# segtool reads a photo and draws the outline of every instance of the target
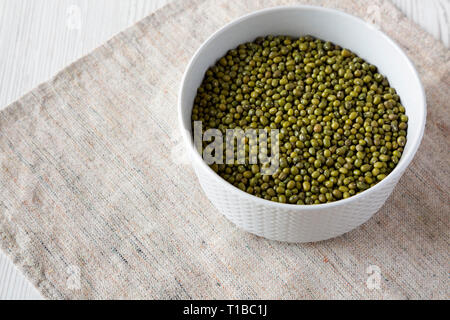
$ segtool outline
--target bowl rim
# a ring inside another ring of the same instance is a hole
[[[425,128],[427,110],[426,95],[418,73],[413,63],[400,46],[382,31],[373,27],[372,25],[360,18],[340,10],[310,5],[281,5],[251,12],[237,18],[218,29],[204,41],[196,51],[190,60],[184,72],[179,90],[177,110],[178,114],[178,119],[182,136],[189,148],[189,152],[193,157],[193,161],[197,162],[204,170],[214,176],[218,183],[223,184],[224,187],[242,197],[259,204],[270,207],[301,211],[305,211],[329,209],[349,204],[365,197],[382,188],[397,177],[399,179],[414,157],[419,147],[422,140]],[[418,83],[420,89],[422,112],[422,121],[419,128],[419,135],[415,141],[413,141],[408,153],[403,154],[399,162],[392,172],[374,186],[348,198],[327,203],[303,205],[283,203],[276,202],[255,196],[244,191],[236,187],[221,177],[206,164],[201,156],[195,148],[194,144],[191,138],[191,130],[185,127],[182,114],[182,107],[184,99],[184,90],[187,76],[191,71],[192,66],[199,58],[204,47],[211,42],[220,34],[227,31],[231,27],[240,23],[250,18],[276,11],[293,10],[313,10],[325,12],[331,14],[338,15],[351,20],[356,23],[363,24],[372,29],[377,33],[397,51],[405,60],[414,77],[414,81]]]

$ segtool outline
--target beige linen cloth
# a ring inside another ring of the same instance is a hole
[[[449,144],[450,52],[443,45],[408,20],[387,1],[265,1],[176,1],[136,24],[32,91],[0,113],[0,245],[45,297],[53,299],[96,298],[154,298],[171,299],[192,298],[337,299],[449,298]],[[202,192],[192,169],[181,157],[182,143],[177,127],[177,95],[183,71],[194,52],[210,34],[228,22],[248,12],[277,5],[294,3],[320,5],[339,9],[375,22],[403,48],[416,65],[427,93],[428,115],[425,136],[417,155],[384,207],[369,221],[354,231],[332,240],[308,244],[289,244],[269,241],[239,230],[215,209]]]

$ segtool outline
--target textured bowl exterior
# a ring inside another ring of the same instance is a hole
[[[215,177],[201,166],[194,166],[197,175],[204,192],[217,209],[236,225],[247,232],[273,240],[292,242],[311,242],[329,239],[350,231],[367,221],[370,217],[378,211],[392,192],[400,177],[400,174],[389,181],[389,183],[371,193],[367,193],[353,202],[337,206],[333,208],[318,209],[296,205],[276,206],[260,203],[231,188],[224,190],[224,185]]]
[[[414,156],[420,144],[424,132],[426,117],[426,103],[425,94],[417,72],[411,62],[401,49],[385,35],[360,19],[336,10],[310,6],[290,6],[270,8],[253,13],[235,20],[219,30],[203,43],[191,60],[184,75],[180,89],[179,102],[179,116],[181,131],[189,150],[194,168],[205,193],[215,207],[240,228],[252,233],[269,239],[290,242],[311,242],[329,239],[350,231],[365,222],[380,209],[391,193]],[[378,66],[379,70],[386,75],[401,97],[409,119],[409,125],[405,150],[395,169],[382,181],[365,191],[349,198],[330,203],[314,205],[297,205],[283,204],[265,200],[246,193],[228,183],[208,167],[194,147],[191,129],[191,114],[194,97],[207,69],[211,65],[228,50],[243,42],[253,40],[258,36],[270,34],[285,34],[298,35],[298,33],[308,34],[334,42],[355,52],[361,57]]]

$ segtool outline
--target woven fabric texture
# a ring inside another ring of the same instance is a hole
[[[336,299],[449,298],[449,160],[450,51],[408,20],[387,1],[324,0],[320,1],[259,1],[196,0],[173,2],[115,37],[0,112],[0,245],[45,297],[55,299],[147,298],[151,299],[212,298]],[[387,202],[373,218],[357,229],[333,240],[300,245],[269,241],[241,231],[221,215],[204,196],[190,165],[181,157],[183,143],[177,129],[176,100],[182,74],[192,54],[210,34],[228,22],[248,12],[277,5],[296,3],[318,5],[336,8],[375,22],[403,48],[416,65],[426,90],[428,102],[428,115],[425,136],[417,155]]]

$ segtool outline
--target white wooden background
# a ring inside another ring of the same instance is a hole
[[[170,1],[169,0],[5,0],[0,0],[0,110],[5,107],[42,82],[47,80],[62,68],[91,51],[116,34]],[[405,14],[439,39],[448,47],[450,42],[450,0],[392,0]],[[42,298],[35,288],[28,282],[7,257],[0,250],[0,299],[38,299]]]

